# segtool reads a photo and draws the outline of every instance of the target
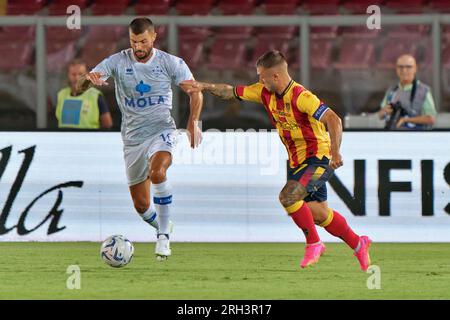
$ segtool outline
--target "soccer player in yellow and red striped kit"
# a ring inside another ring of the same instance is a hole
[[[309,91],[299,84],[292,80],[288,72],[288,67],[284,54],[274,50],[266,53],[257,60],[256,67],[260,82],[247,86],[238,86],[234,87],[226,84],[216,84],[193,81],[186,81],[186,85],[190,85],[189,91],[208,91],[215,95],[224,99],[232,99],[247,100],[263,104],[289,155],[290,168],[288,174],[288,181],[280,193],[279,199],[284,208],[296,224],[303,232],[306,238],[305,254],[301,264],[302,269],[316,263],[325,250],[325,246],[319,238],[315,224],[325,228],[332,235],[341,238],[349,247],[353,249],[363,271],[366,271],[370,264],[369,249],[371,241],[367,236],[359,236],[351,229],[342,215],[328,207],[326,182],[332,175],[334,170],[343,165],[343,161],[340,151],[342,132],[341,120],[332,110]]]

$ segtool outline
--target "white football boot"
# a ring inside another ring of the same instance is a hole
[[[164,234],[159,234],[156,243],[155,253],[157,261],[165,261],[171,255],[170,242],[168,237]]]

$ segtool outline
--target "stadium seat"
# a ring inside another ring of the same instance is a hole
[[[312,40],[319,39],[332,39],[336,37],[338,32],[338,26],[311,26],[310,29],[310,36]]]
[[[209,56],[208,67],[212,69],[221,70],[236,70],[242,68],[243,62],[246,61],[245,52],[245,43],[240,40],[236,40],[222,39],[219,37],[217,37],[211,47]]]
[[[447,41],[442,44],[441,53],[441,63],[442,67],[446,69],[450,69],[450,43]]]
[[[0,70],[5,71],[13,71],[20,70],[27,67],[31,65],[32,59],[33,46],[32,43],[26,42],[19,42],[15,43],[11,42],[0,42],[0,57],[2,57],[0,60]]]
[[[383,1],[379,0],[360,0],[356,1],[352,0],[347,0],[346,2],[341,5],[341,7],[345,10],[347,14],[367,14],[367,8],[372,5],[377,5],[381,7]]]
[[[131,0],[117,0],[113,2],[106,0],[97,0],[92,4],[91,8],[93,16],[94,15],[122,15],[128,9],[128,5],[130,1]]]
[[[373,42],[369,40],[358,39],[348,38],[344,38],[341,44],[340,49],[339,57],[337,62],[333,64],[335,68],[343,70],[358,69],[368,70],[375,62],[375,46]]]
[[[170,0],[139,0],[135,5],[135,11],[136,15],[166,15],[168,14],[171,7]]]
[[[223,15],[251,15],[253,12],[255,8],[256,0],[221,0],[218,5],[218,8]]]
[[[339,0],[306,0],[303,5],[303,10],[301,11],[305,11],[307,12],[311,15],[335,15],[339,14]]]
[[[88,39],[97,39],[101,41],[102,40],[107,41],[105,40],[115,41],[127,36],[127,29],[125,26],[115,25],[102,25],[100,26],[90,26],[88,27],[87,36]]]
[[[167,26],[163,25],[160,25],[155,27],[155,31],[157,34],[157,40],[165,40],[165,39],[167,35]]]
[[[179,37],[184,37],[186,40],[187,38],[194,39],[198,39],[207,40],[205,39],[213,34],[210,28],[208,27],[199,27],[193,26],[195,27],[187,26],[180,26],[178,29],[178,33]]]
[[[51,15],[67,15],[67,8],[72,5],[76,5],[80,7],[81,11],[82,10],[86,9],[88,4],[88,0],[53,0],[48,6],[48,14]]]
[[[385,29],[388,29],[387,35],[390,37],[403,37],[418,38],[429,35],[430,34],[431,26],[426,24],[421,24],[417,25],[406,25],[394,26],[390,26]]]
[[[450,11],[450,1],[446,0],[431,0],[429,4],[429,8],[433,11],[437,13],[449,13]]]
[[[82,48],[81,59],[86,62],[88,68],[94,67],[104,59],[110,55],[115,53],[117,50],[117,46],[115,42],[105,41],[101,42],[97,40],[93,41],[87,41]]]
[[[7,42],[5,41],[16,42],[30,40],[30,41],[34,39],[35,30],[35,26],[2,26],[4,27],[0,27],[0,42]]]
[[[344,27],[340,27],[340,32],[344,38],[354,38],[371,39],[376,38],[380,35],[381,31],[380,29],[369,29],[365,26],[342,26]]]
[[[205,15],[209,14],[213,6],[213,0],[182,0],[184,1],[179,1],[176,5],[176,10],[179,15]]]
[[[56,41],[51,42],[47,42],[47,71],[55,73],[59,73],[64,71],[70,61],[75,57],[76,51],[75,41],[68,42],[64,41],[60,42]]]
[[[46,0],[18,0],[14,1],[6,1],[7,5],[7,14],[10,15],[34,15],[44,7]]]
[[[248,39],[251,35],[253,31],[253,27],[249,26],[233,26],[231,27],[222,27],[218,30],[216,34],[220,36],[221,38],[226,39],[236,39],[234,40],[243,39]]]
[[[310,52],[309,56],[311,68],[322,69],[329,69],[332,65],[332,61],[333,39],[320,39],[310,42]],[[289,64],[292,69],[299,69],[302,61],[298,59],[299,53],[299,47],[295,46],[293,50],[289,52],[288,60]]]
[[[424,13],[425,4],[425,0],[410,0],[406,2],[402,0],[388,0],[384,2],[384,7],[389,9],[398,14],[403,14]]]
[[[295,0],[266,0],[261,5],[261,7],[266,14],[269,15],[290,15],[297,14],[299,1]]]
[[[204,49],[204,41],[197,39],[187,39],[180,38],[179,45],[179,56],[184,59],[189,67],[194,69],[197,68],[202,60],[202,57]]]
[[[46,29],[46,37],[48,41],[65,41],[67,42],[77,40],[81,37],[82,33],[82,30],[76,29],[68,29],[67,27],[63,26],[47,26]]]
[[[258,28],[256,32],[258,37],[277,38],[289,40],[293,38],[297,34],[298,30],[298,26],[268,26],[266,27],[262,27]]]
[[[408,53],[417,58],[417,53],[418,45],[416,42],[412,41],[408,38],[400,37],[391,37],[383,44],[379,62],[377,63],[377,67],[383,69],[394,69],[396,62],[397,58],[402,54]]]
[[[254,48],[252,52],[251,58],[248,64],[250,68],[254,68],[256,63],[257,59],[261,56],[266,52],[270,50],[277,50],[284,54],[287,58],[289,49],[289,43],[287,40],[279,38],[275,38],[271,41],[267,41],[267,38],[263,37],[264,38],[258,38]]]

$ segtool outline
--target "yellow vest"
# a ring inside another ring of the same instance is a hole
[[[58,121],[58,128],[65,128],[88,129],[100,129],[100,113],[98,103],[98,98],[102,93],[95,88],[90,88],[80,95],[76,96],[71,96],[71,87],[65,87],[58,92],[57,98],[56,117]]]

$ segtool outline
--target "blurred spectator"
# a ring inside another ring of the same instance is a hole
[[[393,130],[423,129],[431,129],[435,122],[436,111],[434,101],[429,87],[417,80],[416,75],[417,68],[415,58],[408,54],[403,54],[397,60],[396,67],[396,71],[400,81],[398,84],[388,89],[381,104],[381,109],[378,114],[381,119],[385,118],[386,124],[385,128]]]
[[[113,124],[112,117],[105,99],[103,95],[98,89],[91,87],[82,94],[78,94],[76,90],[76,85],[79,78],[87,72],[86,64],[80,60],[73,60],[68,66],[68,78],[69,86],[62,89],[58,92],[57,100],[56,115],[59,128],[90,129],[110,129]]]

